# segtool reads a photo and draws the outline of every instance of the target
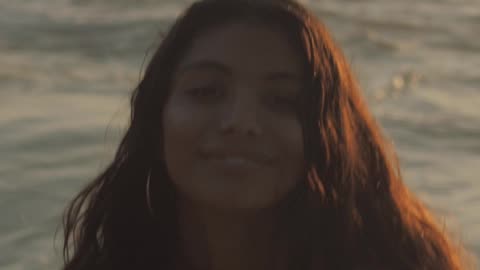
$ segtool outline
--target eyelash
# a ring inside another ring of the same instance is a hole
[[[204,87],[200,87],[192,88],[188,90],[187,91],[188,94],[193,97],[196,98],[204,99],[212,96],[217,97],[221,95],[219,92],[220,92],[217,88],[210,86],[206,86]]]
[[[203,101],[210,101],[213,99],[221,97],[223,93],[218,88],[211,86],[207,86],[203,87],[198,87],[192,88],[187,90],[188,95],[196,99],[199,99]],[[292,111],[297,109],[297,101],[295,98],[280,96],[274,96],[267,97],[267,103],[272,106],[274,106],[276,110],[278,109],[283,110]]]
[[[271,98],[270,101],[274,103],[274,104],[271,105],[279,106],[282,108],[280,109],[295,110],[297,107],[297,103],[296,99],[288,97],[279,96],[275,96]]]

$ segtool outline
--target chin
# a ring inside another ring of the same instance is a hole
[[[275,183],[275,179],[264,182],[267,179],[272,179],[272,177],[261,176],[253,177],[249,177],[248,181],[236,179],[220,177],[213,177],[209,175],[204,177],[198,177],[193,181],[189,178],[190,181],[180,181],[174,182],[182,200],[189,201],[200,208],[227,211],[258,211],[270,209],[277,207],[288,195],[294,189],[296,182]]]
[[[272,196],[268,196],[266,195],[258,199],[249,199],[245,197],[236,199],[233,195],[228,198],[217,198],[210,196],[209,199],[205,200],[201,204],[205,205],[209,208],[214,209],[225,211],[232,211],[249,212],[253,212],[271,209],[275,208],[280,202],[280,199],[275,198]]]

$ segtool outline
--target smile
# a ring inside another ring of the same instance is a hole
[[[227,165],[234,166],[257,166],[261,165],[257,162],[243,157],[232,156],[229,156],[225,157],[212,157],[209,159],[219,162],[221,162]]]

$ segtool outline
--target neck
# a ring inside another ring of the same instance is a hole
[[[179,255],[182,259],[178,262],[188,268],[215,270],[226,270],[247,269],[251,270],[262,269],[286,269],[287,262],[287,234],[282,232],[276,225],[277,215],[275,210],[265,210],[253,212],[201,208],[185,202],[180,202],[178,212],[179,235],[180,245]],[[189,266],[184,263],[188,262]]]

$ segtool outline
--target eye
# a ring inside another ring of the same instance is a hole
[[[223,93],[222,92],[218,87],[210,86],[203,86],[201,87],[196,87],[188,89],[187,92],[188,95],[196,99],[205,100],[212,99],[220,97]]]
[[[293,111],[297,110],[297,104],[298,106],[297,98],[295,97],[276,95],[275,95],[268,98],[268,103],[272,106],[277,110],[288,111]]]

